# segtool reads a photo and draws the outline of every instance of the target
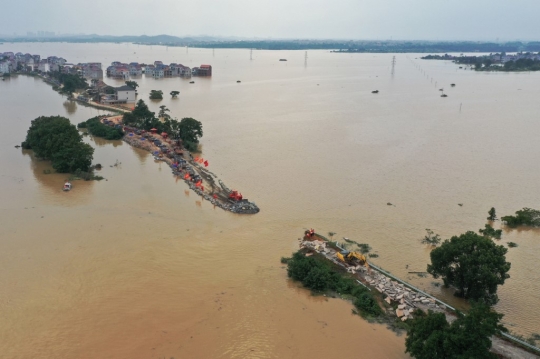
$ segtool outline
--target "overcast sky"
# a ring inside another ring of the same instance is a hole
[[[24,35],[28,32],[47,31],[58,33],[94,33],[104,35],[151,35],[166,34],[178,36],[197,35],[281,38],[368,39],[489,40],[540,40],[540,0],[272,0],[92,0],[88,1],[66,0],[5,0],[0,7],[0,34],[15,34]]]

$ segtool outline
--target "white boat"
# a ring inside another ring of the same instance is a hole
[[[72,184],[69,182],[65,182],[64,186],[63,187],[63,191],[70,191],[72,188]]]

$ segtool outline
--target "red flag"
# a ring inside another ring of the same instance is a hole
[[[194,160],[196,162],[200,161],[199,160],[199,157],[195,157]]]
[[[204,191],[204,186],[201,185],[201,190]]]
[[[203,157],[202,159],[201,157],[198,161],[199,163],[203,163],[204,161]]]
[[[205,167],[208,167],[209,164],[207,160],[205,161],[204,162]]]
[[[217,199],[217,195],[215,193],[213,196],[214,199]]]
[[[190,179],[190,177],[189,173],[186,173],[184,177],[186,179]]]
[[[196,183],[196,187],[200,187],[202,185],[201,181],[199,181]]]

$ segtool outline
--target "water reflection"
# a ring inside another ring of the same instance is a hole
[[[66,206],[77,206],[88,203],[92,193],[94,181],[88,181],[80,180],[72,181],[73,189],[68,192],[63,192],[63,185],[71,175],[67,173],[55,173],[50,161],[46,161],[35,158],[33,151],[27,150],[21,150],[22,154],[31,158],[30,162],[33,175],[36,180],[42,187],[40,193],[45,203]]]
[[[67,114],[71,115],[75,113],[77,110],[77,105],[76,101],[68,100],[67,100],[63,102],[63,105],[66,110]]]
[[[147,158],[150,156],[150,152],[143,150],[130,146],[129,147],[136,156],[139,159],[140,163],[145,163]]]
[[[99,147],[103,147],[107,145],[111,145],[114,147],[122,146],[123,145],[123,141],[119,140],[107,140],[103,138],[90,135],[88,137],[93,143],[94,144]]]

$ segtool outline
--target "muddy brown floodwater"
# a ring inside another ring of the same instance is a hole
[[[459,307],[464,304],[439,288],[433,279],[413,276],[406,272],[425,270],[430,252],[419,242],[428,227],[445,237],[483,227],[490,206],[503,216],[525,206],[538,208],[540,167],[535,165],[540,154],[538,85],[540,74],[488,74],[459,70],[453,63],[420,61],[417,55],[397,55],[395,75],[390,75],[391,54],[337,54],[311,50],[305,66],[303,51],[255,51],[251,62],[248,50],[207,50],[121,44],[2,44],[0,50],[63,56],[71,62],[101,61],[105,67],[112,61],[177,62],[191,67],[211,63],[215,73],[211,79],[195,78],[194,85],[183,79],[139,79],[139,96],[146,100],[151,89],[180,90],[180,98],[147,103],[153,111],[166,104],[175,118],[193,117],[203,122],[202,156],[210,161],[210,170],[262,208],[256,216],[237,215],[217,209],[190,192],[183,181],[174,179],[167,165],[156,163],[149,153],[122,143],[84,137],[96,149],[94,163],[102,163],[105,182],[74,182],[72,192],[61,192],[65,175],[44,173],[50,166],[33,158],[31,153],[13,148],[23,140],[31,120],[41,115],[64,115],[75,124],[104,112],[68,102],[40,80],[21,76],[0,82],[0,199],[0,350],[6,358],[283,358],[338,357],[404,358],[404,337],[354,316],[349,302],[313,296],[288,279],[279,257],[292,254],[305,227],[370,244],[379,255],[374,263]],[[520,246],[509,250],[508,259],[512,262],[511,277],[500,290],[499,309],[511,330],[527,335],[540,331],[540,285],[537,256],[540,245],[540,234],[536,229],[505,232],[501,244],[512,240]],[[442,99],[433,82],[444,88],[449,97]],[[430,77],[419,72],[414,64],[420,65]],[[120,81],[104,79],[113,86]]]

